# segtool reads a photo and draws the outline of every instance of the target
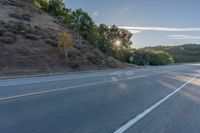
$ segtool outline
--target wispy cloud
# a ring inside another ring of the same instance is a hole
[[[128,30],[133,34],[137,34],[143,32],[140,30]]]
[[[132,4],[131,6],[127,6],[123,8],[121,14],[124,14],[132,10],[133,8]]]
[[[184,35],[169,35],[167,36],[169,39],[176,40],[200,40],[200,36]]]
[[[119,26],[119,28],[123,28],[131,31],[133,30],[134,32],[134,30],[141,31],[160,31],[175,32],[180,32],[195,31],[200,31],[200,30],[199,26],[198,28],[176,28],[162,27],[133,27],[123,26]]]
[[[92,14],[92,16],[96,18],[97,17],[99,16],[99,12],[98,11],[94,11]]]

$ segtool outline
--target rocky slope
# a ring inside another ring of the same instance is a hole
[[[129,66],[106,55],[100,51],[92,47],[87,40],[82,39],[80,44],[77,42],[78,38],[76,34],[68,29],[58,22],[55,18],[40,10],[36,8],[31,4],[31,0],[0,0],[0,75],[11,74],[30,74],[42,72],[74,71],[81,70],[89,70],[111,68],[116,68],[125,67]],[[61,32],[71,32],[73,36],[74,46],[72,54],[68,58],[64,58],[57,50],[58,40],[57,35]]]

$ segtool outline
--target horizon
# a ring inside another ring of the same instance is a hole
[[[133,37],[132,39],[134,48],[139,48],[153,46],[162,45],[167,46],[187,44],[200,44],[200,25],[199,27],[200,18],[198,18],[198,13],[200,10],[198,7],[200,1],[196,0],[188,0],[184,1],[178,0],[175,1],[171,0],[166,1],[162,0],[147,1],[141,0],[132,0],[116,1],[112,0],[108,1],[104,0],[100,1],[85,0],[84,2],[80,0],[63,0],[67,7],[73,9],[81,8],[85,11],[92,17],[96,24],[100,24],[103,23],[107,25],[115,25],[126,29],[133,33]]]

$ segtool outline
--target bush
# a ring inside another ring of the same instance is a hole
[[[165,52],[160,51],[144,50],[136,50],[133,54],[133,63],[139,65],[163,65],[172,64],[174,62],[173,57],[169,54]]]
[[[49,7],[48,2],[48,0],[35,0],[35,3],[34,3],[36,7],[46,11],[48,11]]]

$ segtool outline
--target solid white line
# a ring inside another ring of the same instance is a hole
[[[194,79],[199,76],[200,76],[200,73],[196,75],[188,81],[182,85],[174,91],[173,92],[169,94],[165,97],[150,107],[143,112],[136,116],[136,117],[132,119],[120,128],[113,133],[122,133],[126,131],[128,129],[135,124],[144,117],[151,112],[160,105],[174,95],[179,91],[182,89],[189,83]]]
[[[70,80],[74,78],[69,78],[71,79],[52,79],[44,81],[29,81],[25,83],[13,83],[5,85],[0,85],[0,87],[14,86],[17,85],[26,85],[30,84],[43,83],[52,82],[61,81]],[[187,68],[182,67],[184,68],[173,69],[169,69],[159,72],[161,71],[151,71],[156,73],[152,73],[152,75],[155,74],[163,73],[176,71],[177,70],[183,70]],[[91,76],[87,77],[88,76],[84,77],[80,77],[76,79],[90,78],[95,77],[101,77],[99,76]],[[118,74],[115,73],[110,73],[106,76],[114,76]],[[121,74],[120,75],[125,73],[126,72],[121,72]],[[146,75],[142,75],[145,76],[146,76]],[[146,74],[148,75],[150,74]]]
[[[51,90],[43,91],[36,92],[24,94],[18,95],[7,97],[0,98],[0,101],[2,101],[14,99],[25,97],[37,95],[43,94],[56,92],[63,91],[76,88],[86,87],[90,86],[95,85],[106,83],[116,82],[118,81],[125,80],[129,80],[133,79],[142,78],[149,76],[158,75],[156,74],[171,72],[176,71],[174,70],[172,71],[168,71],[158,72],[151,74],[142,75],[130,77],[128,77],[117,79],[110,80],[98,82],[87,84],[80,85],[68,87],[66,88],[60,88]],[[177,70],[181,70],[183,69],[179,69]]]
[[[81,77],[66,78],[60,79],[51,79],[43,81],[28,81],[25,83],[12,83],[5,85],[0,85],[0,87],[14,86],[17,85],[25,85],[39,83],[54,82],[59,81],[63,81],[77,79],[82,79],[86,78],[99,77],[104,76],[106,75],[102,75],[98,76],[100,75],[94,76],[95,75],[89,76],[85,75]],[[111,75],[113,74],[107,74],[107,76]]]
[[[143,76],[145,75],[141,75],[139,76],[132,77],[126,78],[116,79],[109,81],[96,82],[94,83],[86,84],[74,86],[69,87],[65,88],[60,88],[46,91],[42,91],[30,93],[19,95],[18,95],[7,97],[0,98],[0,101],[2,101],[14,99],[23,97],[32,96],[36,95],[49,93],[61,91],[72,89],[77,88],[83,87],[87,87],[89,86],[101,84],[106,83],[119,81],[127,79],[128,81],[128,79],[132,79],[145,77],[148,75]]]

